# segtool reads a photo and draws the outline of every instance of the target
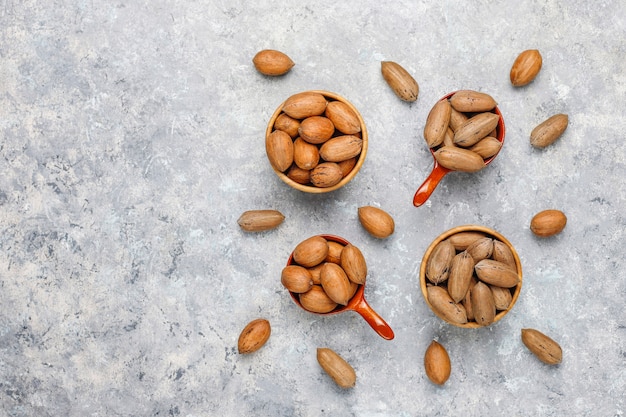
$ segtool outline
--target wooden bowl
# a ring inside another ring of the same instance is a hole
[[[439,183],[446,175],[454,170],[441,166],[435,157],[435,150],[442,146],[440,145],[430,149],[434,161],[433,168],[431,172],[422,184],[417,190],[414,196],[413,202],[414,206],[418,207],[424,204],[432,194]],[[496,129],[496,135],[495,137],[502,145],[498,151],[492,156],[484,160],[485,166],[489,164],[494,160],[501,150],[504,144],[505,132],[505,126],[502,114],[497,105],[491,112],[500,116]],[[448,100],[458,91],[454,91],[442,97],[439,101]]]
[[[359,121],[361,129],[360,135],[362,140],[362,149],[352,170],[346,175],[335,185],[328,187],[318,187],[311,184],[302,184],[295,181],[288,177],[285,172],[279,171],[272,166],[273,170],[280,179],[291,187],[304,192],[317,194],[330,192],[339,189],[351,181],[356,175],[365,161],[368,145],[368,134],[365,123],[361,115],[354,105],[340,95],[332,92],[321,90],[310,90],[309,92],[322,94],[329,101],[340,101],[346,104],[355,114]],[[266,139],[273,131],[276,120],[281,114],[285,101],[278,106],[278,107],[271,117],[266,130]],[[337,136],[342,134],[336,131]]]
[[[426,303],[433,312],[440,318],[448,323],[458,327],[467,328],[477,328],[484,327],[474,321],[469,321],[463,324],[455,323],[447,320],[434,309],[428,299],[427,292],[427,287],[426,268],[428,260],[437,244],[455,234],[462,232],[480,232],[487,236],[498,240],[505,244],[510,250],[515,260],[516,267],[520,280],[518,285],[510,289],[512,293],[512,299],[507,309],[498,311],[492,324],[497,322],[503,318],[514,306],[519,297],[522,285],[522,268],[520,259],[513,245],[503,236],[495,230],[483,226],[475,225],[466,225],[453,228],[443,233],[436,238],[427,249],[422,260],[419,277],[421,292]]]
[[[392,329],[387,323],[367,302],[364,295],[365,287],[365,283],[358,285],[356,292],[345,306],[339,305],[331,311],[324,313],[315,312],[305,308],[300,301],[300,294],[289,292],[292,299],[300,308],[310,313],[320,315],[332,315],[347,311],[353,311],[359,314],[370,325],[373,330],[386,340],[390,340],[394,338],[394,333]],[[330,242],[336,242],[344,246],[350,245],[350,242],[343,238],[335,235],[327,234],[322,234],[318,235]],[[294,259],[294,253],[292,252],[289,257],[287,262],[287,266],[292,265],[297,265]]]

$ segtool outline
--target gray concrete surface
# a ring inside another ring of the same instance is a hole
[[[4,0],[0,7],[0,415],[7,416],[520,416],[624,416],[626,379],[626,281],[624,275],[625,185],[626,6],[623,1],[437,1],[277,2],[163,0],[102,2],[69,0],[50,2]],[[488,328],[469,332],[443,323],[429,311],[419,291],[417,276],[423,252],[435,237],[451,227],[473,223],[495,228],[516,245],[525,272],[521,298],[507,318]],[[361,171],[349,185],[329,195],[306,195],[286,187],[273,173],[265,157],[263,133],[271,113],[290,94],[309,89],[325,89],[344,95],[360,109],[370,132],[369,155]],[[378,337],[356,313],[323,318],[298,310],[279,283],[280,272],[296,243],[318,232],[341,235],[362,249],[370,266],[366,298],[396,331],[392,342]],[[459,88],[486,91],[497,99],[507,126],[506,144],[495,162],[481,173],[448,175],[425,206],[413,208],[412,195],[431,170],[432,161],[421,134],[426,115],[436,99]],[[341,390],[319,369],[314,353],[320,345],[334,349],[352,364],[359,376],[355,389]],[[380,60],[396,60],[414,75],[422,89],[414,104],[398,101],[380,76]],[[553,368],[538,362],[520,342],[521,327],[540,329],[562,344],[564,363]],[[433,338],[445,345],[452,359],[452,375],[444,387],[433,386],[423,373],[423,353]],[[370,238],[357,222],[357,208],[363,205],[381,206],[395,217],[397,231],[387,241]],[[541,50],[545,63],[537,79],[526,88],[512,88],[507,77],[517,53],[533,47]],[[247,321],[264,316],[272,323],[272,337],[260,351],[246,357],[236,353],[237,337]],[[546,150],[529,146],[529,131],[545,118],[563,111],[571,120],[564,137]],[[250,59],[263,48],[281,49],[297,63],[290,74],[270,79],[255,72]],[[277,230],[246,235],[236,222],[242,211],[262,208],[279,209],[287,218]],[[539,240],[529,232],[530,217],[545,208],[561,208],[569,218],[566,230],[552,239]]]

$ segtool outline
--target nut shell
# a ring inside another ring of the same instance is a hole
[[[474,271],[474,259],[465,251],[463,251],[454,256],[451,264],[447,288],[452,299],[457,303],[461,302],[464,298],[469,288]]]
[[[472,113],[487,112],[492,110],[497,106],[497,102],[489,94],[471,90],[459,90],[452,95],[449,100],[451,105],[456,111],[466,113]]]
[[[443,143],[442,141],[443,146],[456,146],[454,143],[454,132],[449,126],[444,136]]]
[[[356,158],[351,158],[343,161],[337,162],[342,172],[342,174],[344,178],[350,174],[357,163],[357,158],[355,157]]]
[[[238,352],[241,354],[248,354],[256,351],[262,347],[266,343],[270,336],[271,332],[271,327],[269,321],[266,319],[260,318],[254,320],[247,324],[239,335],[238,344]]]
[[[473,231],[465,231],[463,232],[455,233],[448,238],[453,245],[457,251],[463,251],[467,249],[471,244],[480,239],[486,237],[485,233]]]
[[[333,138],[327,141],[321,146],[319,151],[320,155],[325,161],[332,162],[339,162],[353,158],[360,154],[362,149],[363,143],[362,139],[353,135],[341,135]]]
[[[322,263],[320,264],[315,266],[307,269],[311,274],[313,281],[314,284],[321,285],[321,268],[322,268],[324,264]]]
[[[295,139],[298,135],[298,130],[300,126],[300,121],[293,118],[282,112],[276,119],[273,126],[274,129],[284,131],[290,135],[290,137]]]
[[[430,381],[438,385],[443,385],[448,380],[451,373],[451,363],[449,355],[443,345],[433,340],[427,349],[424,356],[424,364],[425,372]]]
[[[335,309],[339,305],[329,297],[320,285],[313,285],[310,290],[299,295],[299,300],[302,307],[309,311],[317,313],[327,313]]]
[[[477,153],[467,149],[460,148],[453,146],[443,146],[433,153],[439,164],[446,168],[456,171],[469,172],[476,172],[485,167],[485,163],[482,157]]]
[[[461,125],[467,121],[469,117],[464,113],[460,112],[453,108],[451,108],[450,120],[449,124],[450,130],[451,128],[453,132],[457,130]]]
[[[299,184],[308,184],[310,181],[310,170],[303,169],[294,164],[289,169],[286,174],[288,178],[295,182]]]
[[[446,321],[455,324],[463,324],[467,323],[467,314],[465,309],[462,305],[455,303],[448,293],[446,289],[439,286],[432,285],[427,287],[427,298],[435,313]]]
[[[315,167],[319,163],[320,157],[318,147],[308,142],[301,138],[297,138],[294,142],[294,156],[293,161],[297,166],[303,170],[309,171]]]
[[[256,69],[262,74],[270,76],[278,76],[286,74],[295,65],[291,58],[284,53],[276,50],[266,49],[258,52],[253,58],[253,63]]]
[[[340,388],[350,388],[354,386],[356,382],[356,373],[350,364],[334,351],[328,348],[317,348],[317,359],[319,364],[322,368]]]
[[[283,222],[285,218],[283,214],[276,210],[251,210],[243,212],[237,221],[242,230],[250,232],[256,232],[270,230],[276,228]]]
[[[336,241],[328,240],[327,242],[329,247],[329,251],[327,256],[324,262],[329,262],[337,264],[341,264],[341,255],[344,249],[344,245]]]
[[[496,128],[500,119],[500,115],[489,112],[481,112],[470,118],[455,131],[454,138],[454,143],[458,146],[465,147],[469,147],[474,145],[483,139]]]
[[[290,136],[286,132],[279,130],[275,130],[266,137],[266,153],[272,167],[280,172],[284,172],[292,165],[294,157],[294,144]]]
[[[335,130],[335,127],[331,120],[323,116],[310,116],[301,121],[298,132],[299,132],[300,137],[309,143],[318,145],[325,142],[332,137]]]
[[[516,263],[515,258],[512,252],[508,246],[502,242],[494,239],[493,245],[493,249],[492,258],[497,261],[501,262],[515,269],[516,269]]]
[[[289,116],[296,119],[304,119],[313,116],[318,116],[324,113],[327,104],[327,100],[322,94],[315,92],[302,92],[293,95],[288,98],[283,105],[282,110],[285,113]]]
[[[527,328],[521,330],[521,337],[524,344],[538,359],[547,364],[554,365],[561,363],[562,359],[562,349],[558,343],[548,336],[537,330]]]
[[[441,145],[443,141],[449,125],[451,113],[451,107],[448,100],[440,100],[433,106],[428,115],[424,127],[423,135],[427,145],[431,148]]]
[[[343,269],[339,265],[328,262],[322,266],[320,273],[320,281],[323,289],[330,299],[336,303],[342,305],[347,305],[352,292],[351,283]]]
[[[343,174],[340,167],[337,163],[333,162],[324,162],[319,164],[314,168],[310,172],[310,182],[317,187],[324,188],[331,187],[339,183],[343,179]]]
[[[512,295],[510,289],[496,286],[492,285],[489,285],[494,300],[494,304],[497,310],[504,310],[508,309],[512,301]]]
[[[530,143],[533,147],[540,148],[544,148],[555,142],[566,131],[568,124],[568,114],[555,114],[538,125],[531,131],[530,138]]]
[[[535,49],[530,49],[522,52],[517,56],[510,70],[510,80],[514,87],[518,87],[526,85],[533,81],[541,70],[542,64],[542,57],[539,51]]]
[[[494,322],[496,313],[496,308],[492,293],[488,285],[479,281],[472,287],[471,294],[471,300],[474,318],[475,321],[481,326],[487,326]]]
[[[446,281],[448,278],[452,262],[455,256],[455,248],[449,240],[443,240],[435,247],[427,261],[426,272],[426,278],[432,283],[436,285]]]
[[[490,237],[483,237],[476,240],[466,248],[466,251],[473,257],[475,264],[484,259],[491,258],[493,251],[494,244],[493,246],[494,239]]]
[[[395,229],[395,223],[391,215],[385,211],[379,208],[371,206],[363,206],[358,209],[358,217],[361,224],[368,233],[377,238],[384,239],[392,235]]]
[[[490,158],[498,153],[502,147],[502,143],[493,136],[487,136],[482,139],[477,143],[468,149],[477,153],[484,159]]]
[[[365,284],[367,273],[367,267],[365,259],[360,249],[353,245],[349,244],[344,247],[341,254],[341,266],[351,282],[358,284]]]
[[[467,292],[462,302],[462,304],[465,308],[467,316],[468,321],[474,321],[474,317],[473,308],[471,301],[471,292],[473,288],[476,284],[478,282],[474,274],[470,280],[470,284]]]
[[[340,101],[332,101],[327,104],[325,115],[330,120],[339,132],[349,135],[361,132],[361,125],[357,116],[348,105]]]
[[[307,268],[315,266],[323,262],[327,257],[329,249],[327,240],[320,236],[314,236],[309,238],[308,238],[298,244],[293,251],[293,260],[298,264]]]
[[[474,268],[479,280],[483,281],[486,283],[506,288],[512,288],[519,284],[520,280],[518,273],[515,268],[501,262],[490,259],[484,259],[478,262],[477,262]]]
[[[548,209],[538,213],[531,219],[530,226],[531,231],[537,236],[542,237],[551,237],[561,232],[565,227],[567,223],[567,217],[562,211],[554,209]]]
[[[313,278],[311,272],[307,269],[298,265],[289,265],[284,267],[281,273],[281,282],[286,289],[295,293],[303,293],[309,291],[313,284]]]
[[[410,73],[398,63],[391,61],[381,61],[381,72],[384,79],[394,92],[398,98],[404,101],[411,102],[416,101],[419,93],[419,85]]]

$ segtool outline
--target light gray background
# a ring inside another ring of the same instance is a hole
[[[303,1],[290,3],[230,0],[31,1],[3,0],[0,4],[0,410],[2,416],[488,416],[624,416],[626,329],[624,264],[625,186],[626,3],[619,1]],[[524,283],[520,300],[507,318],[492,327],[468,332],[445,324],[428,311],[418,287],[417,275],[424,250],[437,235],[452,227],[471,223],[495,228],[515,245],[523,263]],[[306,195],[289,188],[276,177],[265,158],[264,133],[269,116],[287,96],[307,89],[326,89],[343,95],[360,109],[370,133],[369,155],[361,171],[349,185],[329,195]],[[298,309],[280,285],[280,272],[296,243],[318,232],[343,236],[362,249],[370,270],[366,298],[395,330],[395,340],[383,340],[354,312],[323,319]],[[422,208],[412,207],[413,193],[430,172],[433,162],[421,135],[427,112],[440,97],[459,88],[486,91],[497,99],[507,127],[505,146],[493,164],[479,174],[449,174]],[[320,370],[314,354],[320,345],[334,349],[353,365],[359,377],[355,389],[342,391]],[[413,74],[421,87],[418,101],[410,105],[397,99],[380,75],[380,61],[395,60]],[[521,344],[520,329],[531,326],[552,336],[564,348],[563,364],[552,368],[541,363]],[[433,338],[447,346],[454,370],[443,388],[430,384],[423,371],[423,353]],[[380,206],[396,218],[396,234],[383,241],[369,237],[356,220],[358,206]],[[540,74],[529,87],[511,87],[508,72],[519,51],[537,47],[545,60]],[[246,322],[264,316],[272,323],[272,337],[260,351],[246,357],[236,354],[237,338]],[[562,138],[546,150],[529,146],[529,131],[548,116],[569,113],[570,125]],[[285,77],[267,78],[257,73],[250,60],[264,47],[285,51],[297,64]],[[287,218],[277,230],[247,235],[236,224],[242,211],[263,208],[279,209]],[[539,240],[528,231],[531,216],[546,208],[562,209],[568,217],[567,229],[552,239]]]

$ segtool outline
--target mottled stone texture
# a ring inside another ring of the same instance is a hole
[[[626,330],[624,260],[626,197],[623,101],[626,94],[626,9],[622,0],[549,2],[427,1],[378,2],[300,1],[288,7],[265,1],[55,1],[0,1],[0,416],[488,416],[622,416],[626,411]],[[493,227],[516,246],[524,267],[524,284],[519,302],[506,318],[492,327],[468,332],[443,323],[429,311],[420,294],[417,277],[423,253],[433,239],[448,228],[470,223]],[[360,109],[370,132],[369,155],[361,171],[347,187],[327,195],[306,195],[286,187],[273,173],[264,154],[264,130],[271,113],[287,96],[307,89],[325,89],[344,95]],[[395,330],[395,340],[383,341],[355,312],[324,318],[299,310],[280,285],[280,272],[296,243],[318,232],[343,236],[362,250],[370,267],[365,297]],[[421,135],[427,113],[439,97],[460,88],[492,93],[504,115],[507,131],[505,147],[491,166],[476,174],[450,173],[423,207],[413,208],[412,195],[431,170],[432,160]],[[521,343],[520,329],[532,326],[555,338],[564,349],[564,362],[555,368],[539,363]],[[356,368],[357,386],[347,392],[336,387],[315,361],[316,347],[331,347]],[[400,102],[380,75],[381,60],[397,61],[414,75],[421,87],[416,103]],[[432,385],[423,373],[423,353],[433,338],[448,348],[453,373],[444,388]],[[358,224],[357,208],[364,205],[380,206],[395,217],[397,231],[387,240],[372,239]],[[513,88],[507,77],[517,53],[533,47],[542,51],[544,65],[537,79],[525,88]],[[545,150],[531,149],[528,136],[533,127],[555,113],[569,113],[570,124],[563,138]],[[236,353],[236,340],[245,324],[258,316],[270,319],[273,336],[262,349],[246,357]],[[281,49],[297,63],[286,77],[270,78],[257,74],[250,60],[263,48]],[[243,233],[235,221],[244,210],[279,209],[287,218],[277,230],[255,234]],[[569,220],[562,234],[545,240],[533,237],[528,228],[531,216],[546,208],[562,209]]]

